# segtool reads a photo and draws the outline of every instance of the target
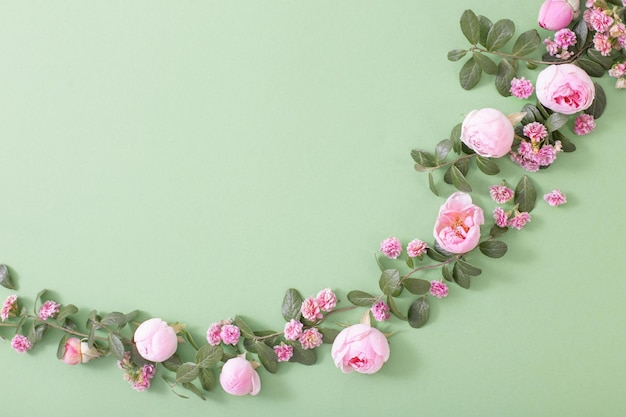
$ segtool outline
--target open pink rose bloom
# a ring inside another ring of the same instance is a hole
[[[134,339],[138,352],[144,359],[155,362],[162,362],[170,358],[176,352],[178,344],[176,333],[173,328],[169,326],[166,322],[158,318],[153,318],[142,323],[135,332]]]
[[[384,334],[377,329],[365,324],[356,324],[345,329],[340,332],[333,343],[331,353],[336,366],[341,369],[343,373],[349,373],[355,371],[360,373],[371,374],[377,372],[389,358],[390,352],[388,341]]]
[[[542,105],[556,112],[568,115],[582,111],[588,108],[592,105],[595,95],[595,88],[593,82],[587,73],[579,67],[573,64],[562,64],[558,65],[550,65],[538,74],[536,84],[536,94],[537,98]]]
[[[445,203],[441,206],[437,220],[434,229],[434,237],[441,248],[449,252],[459,254],[468,252],[475,248],[479,242],[480,238],[480,227],[484,222],[484,214],[482,209],[472,203],[472,199],[470,195],[462,192],[456,192],[449,196]]]

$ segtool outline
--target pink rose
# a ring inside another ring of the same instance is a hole
[[[154,362],[163,362],[172,356],[176,351],[178,343],[176,333],[173,328],[169,326],[166,322],[158,318],[153,318],[142,323],[135,332],[134,339],[139,354],[145,359]]]
[[[389,358],[390,352],[389,345],[387,339],[383,333],[367,324],[355,324],[341,331],[337,336],[332,346],[331,353],[336,366],[341,369],[343,373],[349,373],[355,371],[360,373],[371,374],[377,372]]]
[[[564,28],[568,26],[580,8],[579,0],[545,0],[541,6],[539,11],[538,22],[539,26],[552,31],[556,31]]]
[[[223,365],[220,376],[220,383],[222,387],[227,393],[240,396],[247,395],[256,395],[260,392],[261,386],[260,377],[250,362],[242,357],[236,357],[230,359]]]
[[[556,112],[568,115],[582,111],[590,107],[593,102],[595,94],[595,88],[593,82],[587,73],[579,67],[573,64],[563,64],[559,65],[550,65],[539,73],[536,82],[536,94],[537,98],[542,105]]]
[[[480,155],[486,157],[493,157],[497,158],[506,155],[511,149],[513,143],[514,133],[514,129],[512,124],[504,114],[498,110],[490,108],[483,108],[485,109],[471,111],[465,118],[462,124],[461,140],[470,148]]]
[[[434,229],[434,236],[439,245],[445,250],[452,253],[464,253],[468,252],[476,247],[480,239],[480,227],[484,222],[484,214],[482,209],[472,203],[472,199],[470,195],[462,192],[456,192],[449,196],[445,203],[441,206],[437,220]]]
[[[86,363],[101,356],[94,345],[89,349],[88,343],[77,338],[72,337],[65,340],[65,352],[61,360],[68,365],[75,365],[79,363]]]

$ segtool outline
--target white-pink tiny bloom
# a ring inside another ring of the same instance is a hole
[[[500,207],[496,207],[493,212],[493,216],[496,224],[499,227],[503,228],[508,226],[508,216],[504,210]]]
[[[523,134],[534,142],[539,142],[544,139],[548,136],[548,132],[546,126],[541,123],[537,122],[532,122],[527,124],[523,128]]]
[[[322,318],[323,316],[322,312],[316,299],[311,296],[303,301],[301,308],[301,313],[305,319],[312,322]]]
[[[240,330],[238,326],[230,324],[221,327],[220,334],[221,341],[225,344],[235,345],[238,343],[240,336]]]
[[[543,198],[550,206],[556,207],[566,203],[567,201],[567,196],[558,189],[554,189],[549,193],[545,194]]]
[[[608,15],[603,9],[599,8],[593,8],[589,17],[589,22],[594,31],[601,32],[607,32],[614,21],[613,18]]]
[[[387,321],[390,317],[390,308],[384,301],[380,301],[372,305],[371,310],[373,316],[376,321]]]
[[[594,48],[598,51],[604,56],[610,56],[613,46],[610,37],[604,33],[596,32],[593,39]]]
[[[220,344],[221,342],[221,324],[216,322],[210,325],[207,331],[207,340],[210,345],[215,346]]]
[[[531,221],[531,217],[529,213],[527,212],[518,212],[514,217],[509,220],[508,225],[510,227],[520,230],[529,222]]]
[[[58,313],[60,305],[53,301],[49,300],[44,302],[40,308],[38,312],[38,317],[42,320],[46,320],[46,319],[54,317],[55,314]]]
[[[17,334],[12,338],[11,343],[11,347],[17,351],[19,353],[24,353],[31,349],[32,348],[32,344],[28,338],[27,337],[20,334]]]
[[[577,40],[574,32],[568,28],[564,28],[557,31],[554,35],[554,40],[557,45],[561,48],[566,49],[571,46],[575,45]]]
[[[495,202],[499,204],[503,204],[507,202],[512,199],[514,195],[514,191],[510,188],[505,185],[493,185],[489,187],[489,192],[491,197]]]
[[[423,256],[426,253],[429,246],[424,242],[418,239],[415,239],[408,243],[407,248],[407,255],[412,258],[419,257]]]
[[[448,288],[446,284],[440,281],[434,280],[432,281],[431,282],[430,291],[431,295],[432,295],[438,298],[442,298],[447,296],[448,294]]]
[[[321,311],[326,312],[330,312],[336,307],[337,303],[337,298],[334,292],[331,289],[327,288],[320,291],[317,295],[316,300],[318,304]]]
[[[585,135],[589,133],[595,129],[595,121],[594,116],[586,113],[582,113],[575,118],[573,130],[575,134],[580,135]]]
[[[319,332],[317,328],[310,328],[303,331],[299,338],[301,344],[303,349],[307,350],[316,348],[320,346],[323,342],[323,335]]]
[[[273,349],[276,354],[278,362],[286,362],[290,360],[293,355],[293,346],[285,344],[286,343],[282,342],[280,344],[273,347]]]
[[[397,259],[402,252],[402,245],[399,239],[393,237],[389,237],[381,242],[380,251],[386,256],[391,259]]]
[[[17,313],[18,306],[17,305],[17,295],[9,295],[5,301],[2,308],[0,312],[0,317],[3,322],[9,318],[14,317]]]
[[[297,340],[302,333],[303,329],[303,323],[294,319],[292,319],[284,325],[284,333],[285,339],[290,340]]]
[[[531,82],[524,77],[518,78],[513,78],[511,82],[510,93],[515,97],[522,99],[526,99],[532,95],[534,88]]]

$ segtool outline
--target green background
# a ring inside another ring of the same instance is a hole
[[[130,1],[0,2],[0,182],[3,199],[0,211],[0,262],[9,264],[29,308],[37,291],[47,287],[51,299],[105,312],[141,309],[142,316],[182,322],[201,341],[209,323],[239,314],[259,328],[283,328],[280,307],[285,289],[295,286],[307,297],[328,286],[336,290],[344,306],[349,289],[377,292],[378,270],[374,257],[381,240],[389,236],[432,241],[432,227],[439,207],[452,189],[442,185],[442,198],[429,193],[426,174],[415,173],[409,151],[414,148],[432,149],[470,109],[493,106],[507,113],[518,111],[524,102],[498,96],[488,76],[472,92],[462,91],[457,80],[461,64],[446,61],[448,49],[467,47],[457,22],[466,7],[493,19],[513,18],[520,32],[534,28],[540,2],[496,1],[431,3],[420,1],[274,1]],[[376,375],[342,374],[333,364],[328,345],[321,349],[317,366],[283,365],[275,376],[261,370],[262,390],[258,397],[231,397],[218,387],[206,401],[178,399],[158,376],[149,392],[135,393],[111,358],[72,368],[56,360],[57,333],[24,356],[14,352],[7,341],[1,341],[0,409],[25,415],[85,413],[96,415],[285,415],[559,416],[619,416],[626,407],[624,392],[624,259],[623,126],[624,96],[606,76],[600,81],[607,91],[610,106],[591,135],[574,139],[579,151],[559,156],[552,168],[530,175],[540,195],[558,187],[568,195],[568,204],[555,209],[540,201],[527,228],[505,235],[511,251],[499,261],[476,254],[470,260],[485,270],[468,291],[453,285],[447,299],[432,301],[431,322],[417,331],[396,320],[378,326],[392,332],[390,361]],[[494,204],[485,197],[487,186],[505,178],[514,185],[524,172],[504,160],[502,173],[494,178],[474,173],[475,198],[489,217]],[[361,311],[336,317],[342,323],[358,321]],[[2,288],[1,299],[13,292]]]

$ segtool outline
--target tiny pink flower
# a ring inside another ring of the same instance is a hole
[[[381,242],[380,250],[383,254],[389,258],[393,259],[397,259],[402,252],[402,245],[398,238],[391,237],[386,239]]]
[[[536,155],[535,160],[541,166],[547,166],[553,163],[557,157],[558,149],[551,145],[544,145],[539,151]]]
[[[16,334],[11,341],[11,347],[17,351],[19,353],[24,353],[26,352],[32,348],[32,344],[28,338],[27,337],[20,334]]]
[[[576,36],[574,32],[569,29],[565,28],[557,31],[554,35],[554,40],[557,45],[561,48],[565,49],[576,44]]]
[[[508,226],[512,227],[518,230],[521,230],[527,223],[531,221],[531,217],[529,213],[525,212],[521,212],[517,214],[513,217],[513,218],[509,220]]]
[[[448,288],[446,284],[440,281],[433,280],[432,282],[431,280],[430,294],[438,298],[442,298],[447,296],[448,294]]]
[[[321,291],[317,295],[316,300],[318,304],[321,311],[326,312],[332,311],[336,306],[337,302],[337,298],[335,294],[331,289],[328,288]]]
[[[608,35],[597,31],[593,38],[594,48],[598,51],[604,56],[610,56],[612,49],[612,44],[610,39]]]
[[[54,301],[49,300],[45,302],[44,302],[40,308],[38,313],[38,317],[42,320],[45,320],[54,316],[59,310],[60,304],[55,303]]]
[[[303,331],[299,338],[301,344],[303,349],[307,350],[316,348],[320,346],[323,341],[323,337],[321,333],[315,328],[310,328]]]
[[[288,345],[283,342],[280,343],[280,344],[273,347],[273,349],[277,356],[278,360],[278,362],[285,362],[290,360],[293,355],[293,346]]]
[[[564,204],[567,202],[567,198],[565,194],[562,193],[559,189],[555,189],[549,193],[544,195],[544,200],[551,206],[556,207],[560,205]]]
[[[519,165],[524,169],[527,171],[531,172],[535,172],[539,170],[539,164],[516,153],[511,153],[511,160],[518,164]]]
[[[544,139],[548,136],[548,132],[546,126],[541,123],[537,122],[529,123],[523,127],[523,134],[534,142],[539,142]]]
[[[550,56],[555,56],[559,51],[559,47],[556,42],[553,41],[549,38],[548,38],[544,40],[544,44],[546,47],[546,49]]]
[[[500,207],[496,207],[493,212],[493,216],[496,224],[497,226],[502,228],[507,227],[508,223],[508,217],[504,210]]]
[[[626,62],[621,62],[623,63],[618,63],[614,64],[610,70],[609,69],[608,73],[611,77],[618,78],[622,77],[626,75]]]
[[[156,372],[155,366],[152,364],[145,364],[141,369],[140,373],[137,376],[135,381],[128,381],[132,382],[132,386],[136,391],[141,392],[146,391],[150,386],[150,380],[152,379]]]
[[[236,345],[238,343],[240,335],[240,330],[237,326],[230,324],[221,327],[220,336],[224,344]]]
[[[5,301],[2,308],[0,312],[0,317],[3,322],[7,319],[11,317],[15,317],[17,313],[17,309],[18,307],[16,302],[17,300],[17,295],[9,295]]]
[[[574,122],[574,126],[573,130],[575,134],[580,135],[585,135],[589,133],[594,130],[595,126],[595,121],[594,116],[586,113],[582,113],[577,116]]]
[[[310,297],[305,299],[301,307],[301,312],[304,318],[312,322],[322,318],[323,316],[320,309],[318,302],[315,298]]]
[[[514,195],[514,191],[508,187],[504,185],[494,185],[489,187],[489,192],[492,199],[499,204],[503,204],[509,201]]]
[[[591,26],[595,31],[600,32],[607,32],[612,24],[614,20],[610,16],[605,13],[603,9],[599,8],[596,8],[591,11],[589,18],[589,22]]]
[[[408,243],[407,248],[407,255],[412,258],[419,257],[423,256],[426,253],[429,246],[424,242],[418,239],[415,239]]]
[[[511,82],[510,93],[514,96],[521,99],[526,99],[532,95],[534,88],[531,82],[524,77],[518,78],[513,78]]]
[[[371,309],[373,316],[376,321],[385,321],[389,319],[390,317],[390,308],[385,302],[381,301],[372,305]]]
[[[303,328],[303,324],[295,319],[292,319],[284,325],[284,335],[287,340],[297,340],[302,333]]]
[[[221,342],[221,324],[219,323],[212,323],[209,327],[208,331],[207,332],[207,340],[210,345],[215,346],[220,344]]]

